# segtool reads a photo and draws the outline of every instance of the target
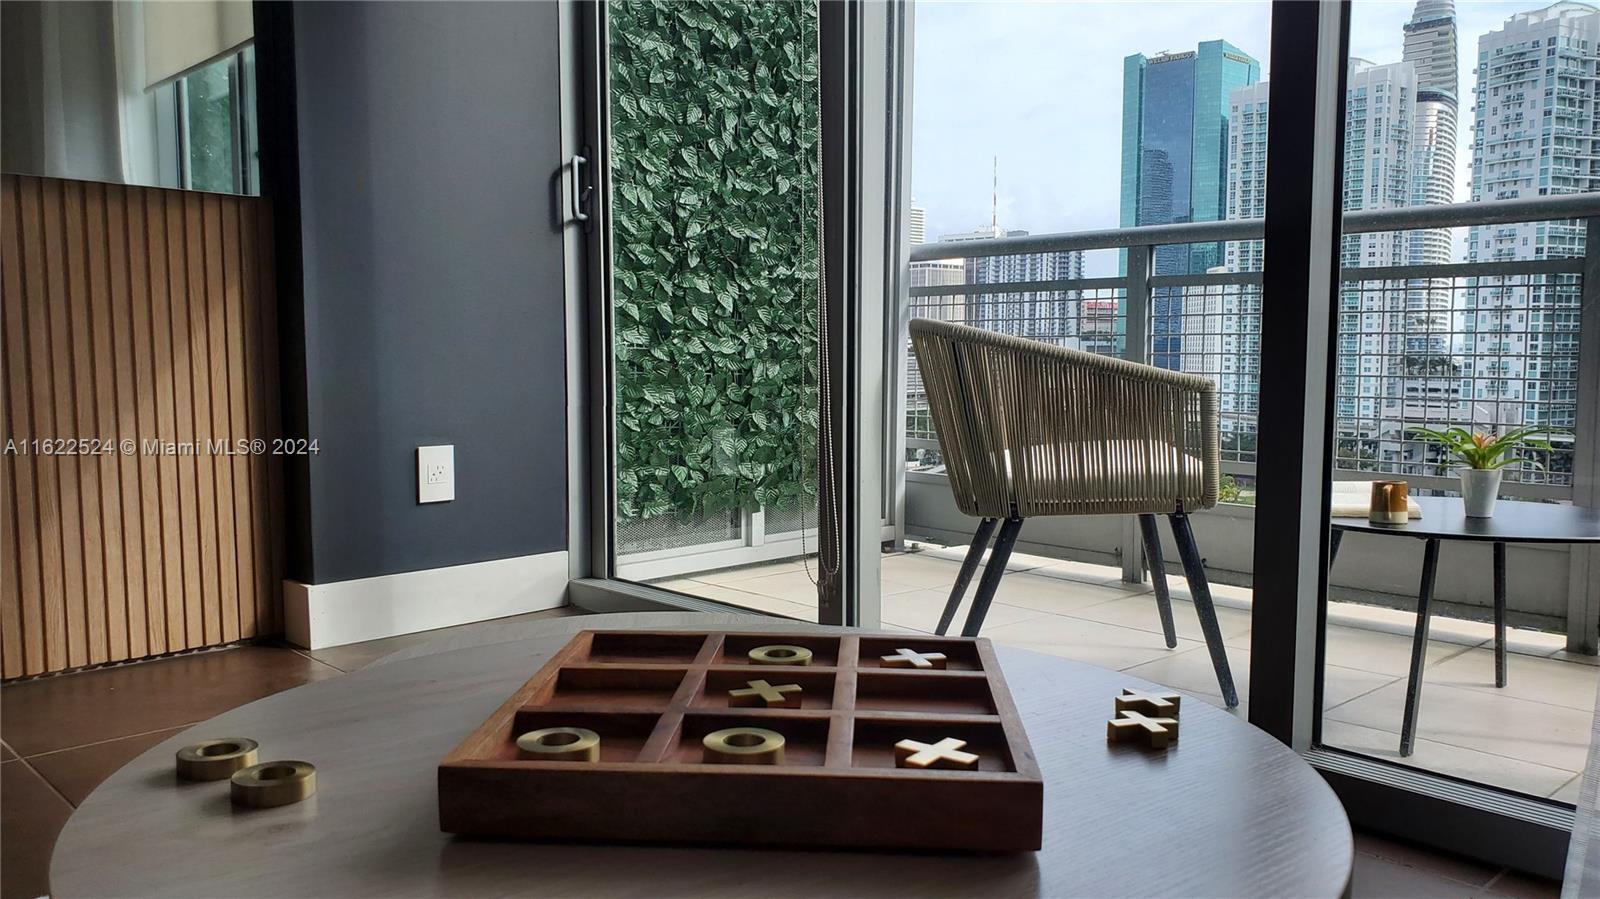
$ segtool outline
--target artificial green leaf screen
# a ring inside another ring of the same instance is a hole
[[[738,509],[808,507],[815,504],[818,165],[817,10],[815,2],[623,2],[609,3],[610,94],[618,519],[623,521],[672,516],[685,519]]]

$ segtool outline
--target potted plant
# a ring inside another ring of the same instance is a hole
[[[1549,428],[1521,427],[1496,436],[1491,433],[1472,432],[1460,427],[1452,427],[1441,431],[1424,428],[1413,428],[1411,433],[1440,443],[1453,460],[1461,465],[1458,473],[1466,517],[1485,518],[1492,517],[1504,467],[1519,463],[1542,469],[1543,465],[1537,460],[1515,454],[1517,450],[1528,448],[1550,451],[1552,447],[1548,440],[1534,437],[1536,433],[1547,433]]]

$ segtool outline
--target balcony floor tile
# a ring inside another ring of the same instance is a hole
[[[1061,656],[1119,670],[1123,670],[1201,646],[1195,641],[1180,639],[1176,649],[1168,650],[1158,634],[1060,615],[1046,614],[1001,627],[985,628],[983,635],[1005,645]]]
[[[1120,569],[1091,563],[1067,560],[1034,569],[1029,573],[1036,575],[1057,578],[1113,588],[1134,594],[1153,592],[1153,587],[1148,581],[1135,584],[1122,580]]]
[[[1001,580],[995,595],[996,602],[1054,614],[1074,614],[1082,608],[1128,598],[1126,592],[1109,587],[1091,585],[1055,578],[1036,575],[1028,572],[1006,574]],[[969,597],[977,591],[975,585],[969,589]]]
[[[735,586],[689,579],[680,579],[671,581],[656,582],[652,585],[694,596],[807,621],[816,621],[817,605],[814,593],[808,604],[741,588],[749,585],[753,581],[741,581]]]
[[[1327,664],[1398,676],[1408,673],[1412,641],[1411,637],[1330,624],[1327,629],[1326,660]],[[1430,641],[1426,656],[1426,665],[1431,666],[1466,651],[1469,647],[1457,644]]]
[[[805,563],[798,559],[756,564],[694,574],[693,579],[701,581],[722,584],[728,584],[786,573],[805,572]],[[810,564],[814,572],[816,564],[813,560]]]
[[[881,562],[881,576],[897,582],[914,585],[919,588],[931,588],[942,587],[948,590],[955,581],[961,566],[959,562],[938,558],[923,557],[919,554],[895,554],[883,556]]]
[[[1577,776],[1575,772],[1529,761],[1462,747],[1429,739],[1427,730],[1420,730],[1411,756],[1403,759],[1398,752],[1398,723],[1391,729],[1372,728],[1348,723],[1328,717],[1323,720],[1322,745],[1359,752],[1377,759],[1397,762],[1462,778],[1487,783],[1537,796],[1549,796],[1560,791]]]
[[[1426,676],[1427,685],[1442,684],[1502,696],[1563,706],[1592,713],[1596,707],[1597,684],[1600,680],[1600,668],[1514,653],[1507,654],[1507,684],[1503,689],[1494,686],[1494,655],[1491,648],[1477,648],[1457,655],[1430,668]]]
[[[1416,737],[1577,773],[1585,763],[1594,713],[1468,689],[1427,682],[1425,677]],[[1406,683],[1399,679],[1393,684],[1327,710],[1324,718],[1376,729],[1398,731],[1403,717]]]
[[[1196,643],[1191,647],[1180,652],[1175,650],[1161,658],[1123,670],[1127,673],[1183,692],[1202,696],[1215,695],[1220,706],[1220,687],[1207,649],[1203,643]],[[1249,660],[1247,651],[1228,648],[1227,652],[1230,670],[1241,702],[1248,702]]]
[[[1550,794],[1550,798],[1563,802],[1573,804],[1577,803],[1582,783],[1582,773],[1573,775],[1561,788]]]
[[[813,579],[820,575],[814,563],[809,573],[804,568],[728,583],[714,581],[744,592],[755,593],[802,604],[815,608],[817,601],[817,584]],[[882,594],[889,594],[914,591],[920,588],[915,585],[903,583],[886,578],[881,583]]]
[[[1093,605],[1070,612],[1072,616],[1162,634],[1159,614],[1154,594],[1150,593]],[[1194,640],[1204,640],[1197,613],[1193,604],[1174,597],[1173,606],[1174,626],[1177,636]],[[1232,638],[1247,634],[1251,628],[1251,616],[1247,611],[1217,605],[1216,610],[1220,628],[1226,644]]]
[[[949,586],[901,593],[883,594],[882,599],[882,621],[928,633],[934,631],[948,597]],[[1039,611],[995,601],[985,616],[984,632],[1039,616]],[[969,587],[966,597],[958,608],[950,629],[951,633],[958,634],[971,608],[976,587]]]

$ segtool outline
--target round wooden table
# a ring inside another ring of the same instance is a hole
[[[1505,617],[1507,602],[1506,549],[1507,543],[1600,543],[1600,509],[1564,505],[1499,499],[1493,518],[1467,518],[1461,499],[1442,497],[1412,497],[1422,515],[1401,525],[1375,524],[1366,517],[1331,517],[1329,569],[1337,558],[1344,532],[1407,537],[1425,541],[1411,656],[1399,748],[1401,757],[1412,753],[1422,685],[1440,543],[1445,540],[1491,543],[1496,687],[1503,688],[1507,681]]]
[[[1182,741],[1166,753],[1105,741],[1105,723],[1120,688],[1152,686],[1138,679],[1077,662],[998,647],[999,657],[1045,780],[1045,836],[1039,853],[986,855],[799,851],[628,845],[483,842],[455,838],[438,831],[435,766],[577,630],[631,627],[774,631],[815,627],[746,616],[629,612],[533,622],[538,628],[503,631],[504,641],[428,654],[416,649],[342,678],[305,685],[219,715],[143,753],[97,788],[72,816],[58,839],[50,873],[53,897],[136,896],[740,896],[775,893],[803,896],[1338,896],[1348,892],[1353,842],[1344,810],[1321,777],[1288,748],[1220,709],[1192,699],[1184,705]],[[178,784],[173,775],[173,753],[185,744],[218,736],[247,736],[261,742],[262,759],[306,759],[318,767],[318,793],[297,805],[245,812],[232,809],[226,783]],[[938,808],[884,809],[886,827],[896,815],[938,815]]]

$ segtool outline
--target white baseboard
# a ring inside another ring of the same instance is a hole
[[[284,583],[285,634],[289,642],[305,649],[316,649],[436,629],[564,606],[569,578],[567,551],[555,552],[323,584],[305,584],[287,579]]]

